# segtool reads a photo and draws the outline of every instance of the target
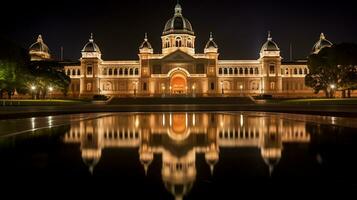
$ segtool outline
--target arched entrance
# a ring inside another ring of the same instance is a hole
[[[177,95],[182,94],[186,94],[187,90],[187,79],[184,73],[178,72],[174,74],[173,74],[171,78],[170,83],[171,94]]]

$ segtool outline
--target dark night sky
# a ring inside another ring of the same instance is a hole
[[[270,0],[263,1],[251,0],[240,1],[226,0],[209,0],[204,1],[192,0],[180,0],[184,16],[189,19],[193,26],[196,36],[196,52],[202,52],[210,31],[214,32],[215,39],[220,49],[220,59],[257,59],[262,44],[266,39],[268,30],[272,31],[273,40],[278,44],[286,61],[289,57],[289,43],[293,44],[294,58],[303,58],[308,55],[313,45],[318,39],[320,32],[324,32],[327,38],[334,43],[349,42],[357,43],[357,13],[352,1],[340,0],[333,3],[325,1],[290,0],[292,1]],[[176,0],[139,0],[93,1],[45,1],[40,0],[21,3],[14,1],[7,6],[7,10],[12,13],[0,12],[2,29],[0,34],[4,37],[11,39],[26,48],[36,40],[38,34],[42,34],[46,42],[55,56],[59,58],[60,46],[64,47],[65,59],[79,59],[80,51],[88,40],[89,35],[93,31],[97,43],[102,51],[105,60],[124,59],[137,59],[138,47],[143,40],[144,33],[148,32],[149,40],[152,44],[156,53],[161,52],[161,41],[160,37],[166,21],[173,16]]]

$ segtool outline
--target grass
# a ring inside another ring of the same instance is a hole
[[[286,100],[282,99],[271,99],[266,101],[267,104],[274,104],[293,105],[357,105],[357,98],[347,98],[343,99],[339,98],[329,99],[323,98],[319,99],[321,98],[317,99],[290,99]]]
[[[10,100],[6,99],[4,100],[0,100],[0,107],[3,106],[53,106],[66,105],[70,105],[83,104],[88,103],[88,101],[78,100],[68,100],[58,99],[34,100],[30,99],[22,100],[15,100],[17,99]]]

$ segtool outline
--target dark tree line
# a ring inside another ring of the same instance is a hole
[[[308,63],[309,73],[305,79],[305,84],[310,87],[314,89],[316,93],[324,90],[326,97],[333,97],[336,91],[341,91],[343,97],[350,97],[353,90],[357,89],[357,45],[355,44],[344,43],[342,44],[334,45],[328,48],[324,48],[317,54],[313,54],[309,56]]]
[[[15,91],[20,94],[32,94],[39,98],[45,98],[48,92],[50,87],[58,91],[62,91],[66,96],[70,82],[70,78],[63,72],[61,63],[54,61],[43,61],[31,62],[28,50],[23,48],[8,40],[0,38],[0,98],[3,98],[5,93],[10,100],[15,93]],[[32,86],[36,86],[34,90],[31,89]]]

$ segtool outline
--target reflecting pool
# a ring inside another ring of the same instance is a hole
[[[19,125],[6,127],[6,135],[0,136],[1,177],[19,179],[44,178],[52,180],[63,178],[76,181],[85,180],[85,182],[100,186],[99,181],[104,180],[116,181],[119,186],[116,190],[124,193],[134,187],[137,193],[133,194],[133,198],[145,196],[149,199],[198,199],[208,197],[219,197],[223,193],[233,196],[237,188],[253,187],[259,188],[266,184],[270,187],[287,184],[296,185],[302,182],[306,185],[323,184],[333,185],[346,184],[356,184],[356,169],[354,149],[357,143],[357,130],[351,126],[335,125],[338,118],[314,117],[305,115],[273,114],[246,112],[236,113],[156,113],[102,114],[84,118],[79,115],[53,116],[47,124],[48,117],[25,119],[16,123],[28,124],[29,130],[17,130]],[[41,128],[34,128],[37,124],[42,124]],[[6,121],[0,124],[5,129]]]

